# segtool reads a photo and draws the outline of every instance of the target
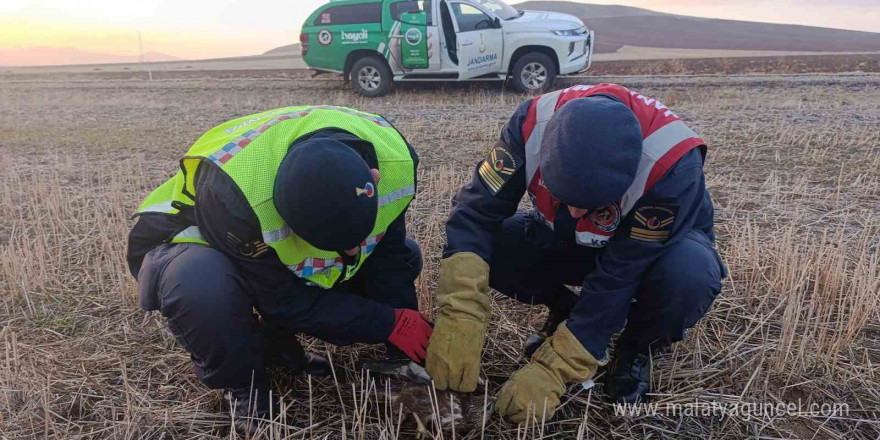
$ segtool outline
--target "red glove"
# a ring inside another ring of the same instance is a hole
[[[400,349],[415,362],[421,363],[426,356],[426,349],[433,330],[427,319],[422,314],[415,310],[407,309],[395,309],[395,326],[388,339],[389,342]]]

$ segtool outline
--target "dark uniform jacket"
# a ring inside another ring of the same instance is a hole
[[[689,152],[637,202],[636,207],[621,221],[621,226],[605,248],[597,251],[596,269],[583,280],[580,301],[587,301],[590,306],[587,312],[569,318],[568,326],[578,337],[581,343],[598,359],[602,359],[611,336],[623,328],[634,295],[646,270],[667,250],[676,245],[690,230],[700,230],[714,243],[713,218],[713,206],[703,176],[704,148],[695,148]],[[520,166],[495,196],[479,176],[479,164],[470,182],[453,198],[451,215],[446,225],[447,241],[444,257],[460,252],[473,252],[491,264],[493,235],[501,229],[502,221],[516,213],[520,201],[527,190],[525,166]],[[648,242],[630,239],[625,232],[632,224],[637,207],[655,203],[677,206],[677,218],[666,242]],[[519,107],[501,133],[499,145],[515,156],[517,161],[523,162],[526,156],[522,128],[531,104],[529,99]],[[575,220],[568,214],[566,206],[562,205],[554,223],[555,238],[575,242]]]
[[[196,204],[192,212],[180,219],[149,213],[140,216],[129,237],[128,261],[132,275],[138,276],[144,256],[159,243],[170,241],[177,232],[194,223],[208,243],[228,257],[236,266],[245,281],[257,309],[265,320],[273,325],[284,326],[296,332],[307,330],[309,334],[336,345],[347,345],[355,342],[374,343],[384,342],[394,327],[394,310],[389,306],[346,291],[344,283],[327,290],[308,284],[285,267],[271,248],[256,258],[251,257],[252,252],[241,249],[241,243],[261,242],[262,234],[256,215],[232,179],[216,167],[199,166],[196,177]],[[412,271],[407,258],[411,252],[406,243],[405,211],[388,228],[382,239],[355,276],[368,273],[366,290],[376,292],[394,292],[394,296],[416,296],[412,279],[400,275]],[[344,142],[359,151],[373,147],[361,139],[342,130],[326,129],[313,136],[328,136]],[[369,165],[375,168],[375,155],[362,153]],[[412,156],[417,167],[418,157],[410,146]]]

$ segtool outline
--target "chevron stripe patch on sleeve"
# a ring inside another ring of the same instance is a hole
[[[520,161],[504,148],[496,145],[478,167],[478,174],[481,180],[492,193],[494,195],[498,194],[512,177],[517,169],[522,165]]]
[[[637,208],[633,215],[633,221],[629,233],[630,239],[646,242],[657,242],[664,243],[669,240],[677,215],[679,206],[672,204],[649,204]]]

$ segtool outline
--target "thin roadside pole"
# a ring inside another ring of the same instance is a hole
[[[139,45],[139,63],[141,71],[144,71],[144,61],[143,44],[142,33],[140,32],[138,33]],[[150,68],[147,69],[148,75],[148,80],[152,82],[152,73]]]

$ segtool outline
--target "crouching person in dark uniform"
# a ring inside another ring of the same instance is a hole
[[[725,270],[714,248],[713,208],[702,173],[706,150],[702,140],[675,114],[655,100],[613,84],[577,86],[523,102],[502,131],[499,143],[477,167],[473,179],[453,198],[453,210],[446,226],[447,238],[437,294],[440,310],[428,351],[426,368],[439,388],[468,391],[476,386],[489,306],[489,286],[524,303],[549,305],[550,317],[542,335],[530,338],[527,351],[531,361],[508,380],[499,393],[498,412],[516,422],[525,422],[530,406],[533,415],[551,417],[568,385],[590,379],[609,359],[605,351],[612,336],[626,326],[616,345],[605,389],[614,401],[637,403],[650,391],[650,352],[675,342],[708,311],[720,289]],[[529,212],[517,212],[518,203],[527,191],[535,208]],[[581,285],[579,296],[565,285]]]
[[[328,372],[326,360],[304,353],[294,335],[300,332],[340,346],[355,343],[387,343],[389,358],[408,357],[417,362],[424,358],[431,327],[419,313],[414,282],[423,265],[418,245],[406,237],[405,212],[415,194],[417,155],[395,128],[382,117],[342,107],[286,107],[232,120],[207,132],[187,152],[176,175],[151,193],[138,210],[138,220],[130,234],[128,256],[131,271],[139,281],[141,308],[160,311],[167,319],[169,329],[191,355],[198,377],[207,387],[228,390],[237,412],[236,429],[253,433],[259,419],[268,416],[270,407],[268,367],[277,366],[317,374]]]

